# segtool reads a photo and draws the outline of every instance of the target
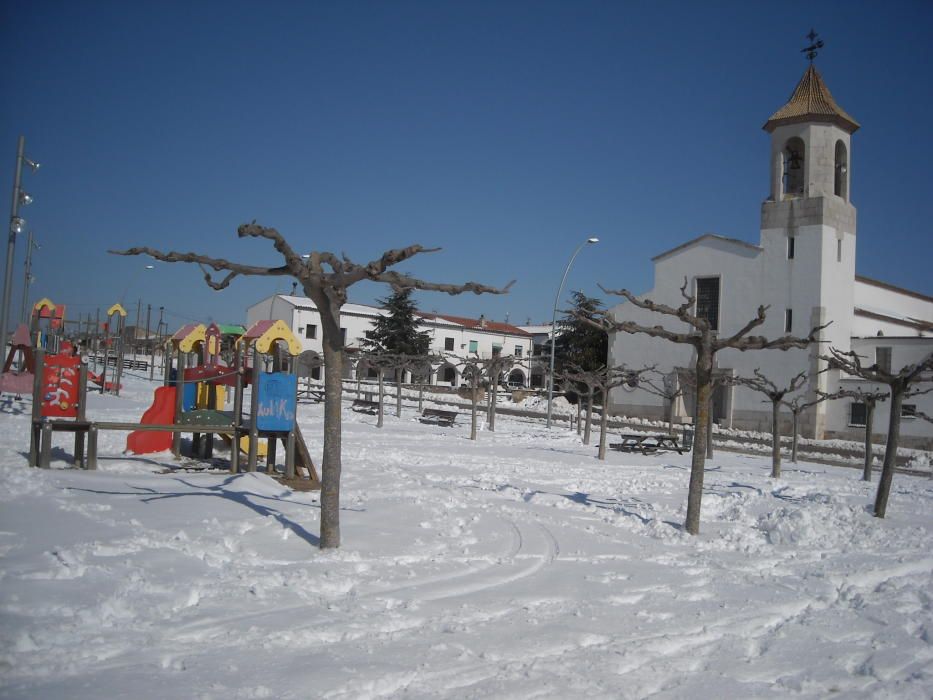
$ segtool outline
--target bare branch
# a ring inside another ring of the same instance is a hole
[[[234,278],[241,275],[252,276],[284,276],[292,274],[288,267],[284,266],[274,267],[264,267],[248,265],[237,263],[221,258],[215,258],[194,253],[181,253],[173,251],[165,253],[150,247],[135,247],[125,250],[107,250],[111,254],[125,256],[145,255],[157,260],[170,263],[181,262],[198,264],[204,273],[205,280],[210,287],[217,290],[227,287]],[[226,271],[230,273],[219,282],[214,281],[207,268],[217,271]]]

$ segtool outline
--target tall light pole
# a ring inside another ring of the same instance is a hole
[[[25,221],[19,217],[19,206],[30,204],[33,198],[21,189],[21,181],[22,167],[24,163],[36,171],[40,165],[24,156],[25,140],[23,135],[19,136],[15,166],[15,172],[11,211],[2,303],[0,310],[0,354],[5,354],[6,350],[10,300],[11,295],[13,268],[15,253],[16,235],[22,232]]]
[[[564,285],[572,265],[575,259],[580,252],[586,245],[598,243],[599,239],[595,237],[590,237],[578,246],[571,257],[566,267],[556,295],[553,309],[550,342],[550,356],[548,384],[547,421],[546,426],[550,430],[552,418],[552,409],[554,382],[556,316],[560,299]]]
[[[27,238],[27,243],[22,304],[20,322],[24,324],[28,321],[27,313],[29,296],[29,289],[32,282],[34,281],[31,272],[33,250],[37,250],[41,248],[40,244],[34,240],[33,232],[29,230]],[[79,325],[79,333],[80,331],[80,323]]]

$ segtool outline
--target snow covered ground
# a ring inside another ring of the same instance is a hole
[[[120,455],[126,433],[101,433],[99,472],[65,469],[70,442],[58,435],[52,470],[27,469],[29,403],[6,401],[0,424],[0,698],[367,698],[392,697],[600,698],[931,698],[933,692],[933,480],[897,474],[885,521],[869,515],[875,485],[861,483],[857,470],[806,463],[785,466],[783,479],[771,480],[768,458],[719,453],[708,465],[701,536],[683,534],[689,455],[644,456],[612,453],[604,463],[571,432],[499,416],[496,430],[470,442],[468,415],[450,429],[419,424],[412,408],[399,420],[390,407],[382,431],[371,416],[344,411],[343,548],[325,553],[317,549],[318,495],[289,490],[263,474],[158,473],[173,462],[168,454],[129,458]],[[137,419],[151,401],[151,384],[130,377],[122,397],[92,396],[87,415],[100,420]],[[312,452],[319,459],[322,406],[301,406],[300,421]]]

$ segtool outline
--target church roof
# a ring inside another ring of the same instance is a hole
[[[741,240],[727,237],[712,233],[707,233],[702,235],[652,257],[652,261],[656,262],[662,259],[705,241],[712,241],[755,253],[761,252],[761,247]]]
[[[814,65],[810,64],[787,103],[771,116],[762,128],[771,133],[776,127],[786,124],[810,121],[821,121],[834,123],[852,134],[861,126],[837,104]]]

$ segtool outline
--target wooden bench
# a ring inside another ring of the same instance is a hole
[[[686,450],[679,445],[676,436],[668,434],[659,435],[627,434],[620,434],[622,442],[609,444],[611,449],[627,452],[640,452],[644,454],[653,454],[660,451],[677,451],[680,455]]]
[[[426,408],[419,419],[423,423],[429,423],[447,427],[453,426],[458,414],[454,411]]]
[[[351,406],[351,410],[361,413],[366,413],[374,416],[378,411],[379,406],[378,402],[362,399],[355,399]]]

